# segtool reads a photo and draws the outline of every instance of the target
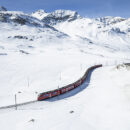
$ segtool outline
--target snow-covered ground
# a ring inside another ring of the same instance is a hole
[[[90,82],[87,88],[77,90],[76,94],[70,93],[64,97],[57,97],[47,101],[34,103],[23,106],[19,106],[17,112],[14,108],[10,109],[0,110],[0,129],[6,130],[10,129],[15,130],[41,130],[45,129],[54,130],[62,130],[66,129],[71,130],[87,129],[92,130],[98,129],[105,130],[129,130],[130,128],[129,122],[130,118],[130,80],[129,82],[130,72],[129,67],[121,66],[115,67],[122,62],[130,63],[130,34],[129,32],[130,20],[118,17],[108,17],[96,19],[83,18],[78,15],[77,12],[72,11],[58,10],[51,13],[47,13],[42,10],[40,10],[32,14],[24,14],[23,12],[7,11],[0,11],[0,88],[0,106],[12,105],[15,103],[14,99],[15,93],[17,96],[17,103],[21,103],[36,100],[39,93],[42,92],[58,88],[73,82],[80,78],[84,73],[88,67],[97,64],[103,64],[104,66],[93,71]]]
[[[9,128],[15,130],[19,129],[20,130],[31,130],[29,129],[38,130],[46,129],[51,130],[66,130],[64,129],[72,130],[87,129],[91,130],[100,129],[106,130],[107,129],[115,130],[116,129],[121,130],[126,129],[124,130],[129,130],[130,128],[129,122],[130,118],[130,83],[129,78],[130,74],[130,70],[124,69],[115,69],[115,65],[111,67],[105,67],[97,69],[93,72],[91,76],[90,85],[82,91],[71,97],[66,98],[61,100],[58,100],[60,97],[55,101],[47,100],[49,101],[40,102],[24,106],[18,107],[17,111],[13,109],[5,110],[0,110],[0,121],[1,123],[0,128],[5,130]]]
[[[36,100],[39,93],[42,92],[55,89],[59,87],[62,87],[67,84],[72,83],[78,79],[83,75],[87,68],[93,65],[98,64],[110,65],[117,64],[121,62],[124,62],[129,60],[114,58],[108,58],[97,55],[89,54],[85,54],[79,50],[80,49],[73,45],[67,45],[67,43],[61,45],[57,44],[49,46],[43,46],[43,48],[39,48],[30,51],[31,54],[28,55],[17,52],[9,54],[6,56],[1,56],[0,65],[1,63],[0,84],[1,88],[0,95],[1,96],[0,101],[0,106],[10,105],[15,103],[14,100],[14,95],[17,94],[17,101],[18,103]],[[42,50],[40,51],[42,52],[38,53],[38,49]]]

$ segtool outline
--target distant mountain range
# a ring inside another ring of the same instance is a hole
[[[9,41],[14,43],[18,40],[23,43],[30,42],[44,43],[57,42],[62,42],[65,40],[70,41],[68,42],[74,41],[79,43],[94,44],[94,45],[102,47],[109,50],[110,51],[116,50],[117,51],[125,51],[129,52],[130,50],[130,18],[126,19],[127,18],[115,17],[107,16],[107,17],[91,19],[92,18],[81,17],[76,11],[66,10],[57,10],[53,12],[48,13],[41,9],[30,14],[22,13],[24,12],[14,11],[7,11],[7,9],[6,8],[1,6],[0,9],[0,24],[1,30],[0,30],[2,34],[0,37],[0,42],[7,42]]]

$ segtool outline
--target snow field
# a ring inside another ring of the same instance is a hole
[[[130,85],[130,83],[128,80],[128,76],[130,75],[129,71],[123,70],[118,70],[114,67],[107,67],[99,68],[94,71],[93,72],[91,77],[90,84],[87,88],[75,95],[71,97],[65,99],[52,102],[48,101],[40,102],[24,106],[19,107],[17,111],[12,109],[6,110],[1,111],[0,117],[0,122],[2,122],[1,128],[6,129],[8,128],[5,122],[8,122],[13,130],[18,129],[25,130],[32,129],[36,130],[41,129],[58,130],[62,129],[63,130],[67,129],[71,130],[76,129],[76,130],[83,129],[88,129],[92,130],[97,129],[109,129],[116,130],[114,129],[123,130],[123,129],[127,130],[130,128],[129,124],[130,110],[129,112],[130,107],[129,100],[130,100],[128,96],[125,92],[126,86]],[[127,84],[121,84],[117,83],[121,80]],[[130,88],[127,88],[127,92],[130,92]],[[17,120],[11,120],[14,116]],[[123,73],[123,79],[121,76]]]

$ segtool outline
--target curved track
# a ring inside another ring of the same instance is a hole
[[[83,78],[84,78],[84,81],[79,85],[75,88],[71,90],[64,93],[65,94],[58,95],[54,97],[50,97],[50,99],[46,99],[46,101],[53,102],[55,101],[64,99],[74,95],[80,92],[81,91],[82,91],[89,85],[91,74],[96,68],[102,67],[101,63],[100,65],[96,65],[92,66],[86,70],[85,74],[78,80],[76,82],[72,83],[72,84],[76,83]],[[24,102],[26,103],[20,103],[16,105],[18,106],[28,105],[29,104],[38,102],[38,100],[32,100],[34,101]],[[10,105],[1,107],[0,108],[1,109],[13,108],[17,106],[15,105]],[[51,92],[55,91],[56,90],[52,90]],[[70,86],[68,85],[64,87]],[[65,88],[63,87],[59,89]],[[58,97],[60,98],[57,98]]]
[[[100,65],[96,65],[92,66],[86,70],[86,71],[82,77],[73,83],[70,84],[62,87],[61,88],[50,91],[44,92],[39,95],[37,100],[40,101],[50,98],[61,95],[62,94],[68,93],[68,92],[73,90],[80,86],[85,82],[88,77],[89,79],[89,72],[96,68],[102,67],[101,63]]]

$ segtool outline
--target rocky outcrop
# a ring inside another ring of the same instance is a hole
[[[67,21],[70,22],[79,18],[80,18],[80,16],[77,12],[69,10],[57,10],[53,12],[49,13],[47,13],[43,10],[39,10],[34,13],[32,15],[38,18],[44,22],[45,23],[50,25],[54,25],[58,23]]]
[[[1,6],[0,7],[0,11],[7,11],[7,9],[5,7]]]

